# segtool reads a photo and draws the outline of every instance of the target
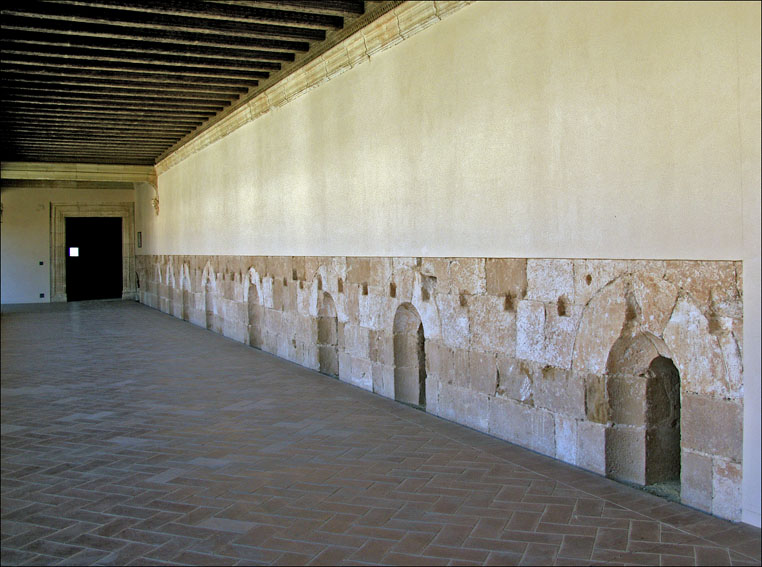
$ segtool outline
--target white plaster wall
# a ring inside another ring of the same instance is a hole
[[[4,304],[21,303],[46,303],[50,301],[51,258],[50,241],[50,203],[92,203],[133,202],[134,190],[56,189],[16,188],[4,187],[0,195],[3,207],[2,221],[0,228],[0,302]],[[44,298],[40,298],[40,293],[45,293]]]
[[[759,83],[760,7],[755,3],[477,3],[246,126],[159,176],[161,215],[151,213],[149,191],[138,192],[139,226],[144,235],[143,253],[166,254],[348,255],[726,259],[744,261],[745,309],[745,366],[744,519],[759,526],[760,480],[760,150]]]
[[[739,27],[754,6],[711,4],[554,4],[477,3],[290,103],[245,126],[160,176],[161,211],[149,230],[155,235],[146,253],[479,256],[740,259],[742,252],[741,140],[739,136]]]

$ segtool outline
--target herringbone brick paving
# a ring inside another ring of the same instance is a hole
[[[296,366],[132,302],[87,302],[7,309],[2,316],[2,564],[199,565],[310,564],[501,565],[547,564],[760,565],[760,529],[726,522],[580,470]]]

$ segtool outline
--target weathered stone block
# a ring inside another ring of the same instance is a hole
[[[426,370],[428,375],[434,375],[447,379],[451,377],[454,371],[452,356],[452,351],[440,341],[432,341],[425,341],[425,348]]]
[[[372,370],[372,364],[366,357],[352,357],[351,362],[351,367],[350,382],[355,385],[366,390],[371,391],[373,390]]]
[[[585,469],[601,474],[606,474],[605,446],[606,444],[606,428],[605,424],[582,421],[577,423],[577,465]]]
[[[353,357],[360,358],[369,359],[369,330],[363,327],[356,325],[348,324],[344,326],[344,350]]]
[[[742,416],[742,406],[738,402],[711,398],[692,394],[684,394],[682,398],[681,415],[681,445],[685,448],[712,454],[740,462],[742,455],[742,431],[743,427]]]
[[[423,275],[436,277],[438,281],[448,281],[449,275],[449,268],[450,260],[446,258],[422,258],[421,260],[420,271]]]
[[[716,337],[710,334],[709,322],[697,307],[685,298],[680,298],[664,331],[663,338],[674,356],[673,360],[679,370],[684,391],[716,397],[730,397],[730,388],[721,349]]]
[[[712,331],[718,342],[723,358],[727,374],[728,398],[740,399],[743,395],[743,358],[741,345],[737,337],[742,336],[743,330],[738,328],[742,324],[739,320],[726,317],[716,317],[710,323],[710,327],[714,327]]]
[[[358,324],[369,329],[380,330],[392,328],[396,302],[390,298],[380,295],[372,294],[364,295],[360,294],[358,297]]]
[[[682,453],[681,466],[681,501],[685,504],[707,512],[711,511],[712,503],[713,477],[713,467],[711,457],[683,449]]]
[[[471,322],[471,348],[487,352],[499,353],[510,356],[515,356],[516,332],[515,315],[514,311],[505,311],[503,298],[490,296],[471,296],[469,300],[469,314]]]
[[[496,387],[496,359],[494,354],[485,354],[473,351],[469,351],[469,359],[470,389],[474,392],[478,392],[484,394],[494,395]]]
[[[516,341],[516,356],[519,358],[542,363],[545,361],[544,348],[545,308],[544,303],[533,301],[525,300],[518,303],[516,319],[517,330]]]
[[[739,299],[735,266],[733,262],[703,261],[667,261],[666,266],[666,279],[685,291],[694,299],[701,312],[708,316],[711,306],[722,310],[724,305],[733,310],[733,306]]]
[[[602,376],[587,374],[584,380],[585,386],[585,414],[588,421],[606,424],[609,419],[609,405],[606,390],[606,378]]]
[[[455,258],[450,261],[449,272],[450,286],[448,292],[452,294],[465,293],[471,295],[476,295],[486,293],[485,260],[482,258]]]
[[[526,259],[486,259],[485,263],[486,289],[487,293],[499,297],[504,297],[508,295],[515,299],[523,299],[527,291],[527,263]]]
[[[369,283],[371,278],[371,259],[364,257],[347,257],[347,274],[346,272],[347,283],[355,284]]]
[[[640,324],[642,329],[648,331],[657,336],[661,336],[677,301],[678,289],[675,285],[661,278],[657,274],[640,273],[632,279],[630,288],[641,311],[641,317]]]
[[[585,405],[584,399],[584,381],[576,379],[575,375],[570,371],[565,370],[550,366],[546,366],[542,370],[541,375],[535,380],[533,385],[534,405],[553,412],[576,418],[583,418]]]
[[[646,461],[645,426],[614,426],[606,429],[606,475],[614,479],[642,485],[646,484]]]
[[[394,397],[394,370],[393,366],[377,363],[373,363],[371,368],[373,384],[373,391],[385,397],[393,399]]]
[[[489,433],[499,437],[532,449],[547,455],[555,455],[555,426],[553,416],[548,412],[530,407],[513,401],[499,398],[491,398],[489,405]]]
[[[575,341],[582,312],[582,307],[574,305],[567,305],[563,315],[557,309],[546,306],[546,316],[544,330],[543,362],[559,368],[570,369],[572,365]]]
[[[713,464],[713,494],[711,512],[715,515],[733,521],[739,521],[741,517],[742,491],[742,465],[720,458],[715,458]]]
[[[640,426],[645,426],[646,412],[646,378],[639,376],[614,374],[608,377],[607,384],[611,421],[617,424]]]
[[[575,304],[585,305],[602,289],[627,272],[627,262],[619,260],[573,260],[574,270]]]
[[[618,280],[607,286],[591,300],[583,312],[576,336],[572,366],[575,371],[599,375],[605,374],[607,368],[607,361],[612,347],[620,335],[625,319],[626,307],[624,282]]]
[[[388,289],[388,283],[391,281],[393,269],[391,259],[387,257],[374,257],[369,259],[370,265],[370,276],[368,281],[369,285],[379,287],[384,289]]]
[[[572,260],[552,259],[529,259],[527,263],[527,299],[549,303],[555,303],[559,297],[564,296],[574,303],[574,272]]]
[[[577,420],[560,415],[556,415],[555,420],[556,458],[573,465],[577,463]]]
[[[441,332],[444,343],[453,348],[468,348],[470,341],[470,323],[468,309],[461,306],[457,295],[445,294],[437,294],[436,299],[436,304],[439,310],[439,318],[441,321]]]
[[[496,395],[501,397],[513,399],[533,406],[533,383],[536,377],[541,376],[541,369],[534,363],[504,356],[497,356],[497,372]]]

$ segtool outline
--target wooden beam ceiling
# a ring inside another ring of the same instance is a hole
[[[2,106],[0,124],[5,132],[2,143],[2,161],[59,162],[152,165],[181,141],[191,139],[215,118],[228,113],[399,3],[346,0],[309,1],[183,0],[6,0],[2,6]]]

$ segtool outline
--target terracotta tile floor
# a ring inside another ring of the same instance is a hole
[[[325,377],[132,302],[90,302],[5,309],[2,318],[2,564],[333,564],[547,564],[760,565],[760,530],[727,522],[616,483]]]

